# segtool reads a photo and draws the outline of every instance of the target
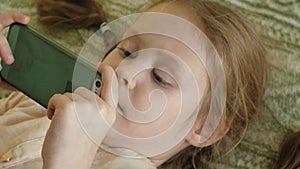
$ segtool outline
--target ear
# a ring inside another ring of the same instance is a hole
[[[203,136],[201,136],[202,126],[201,128],[194,126],[194,127],[187,136],[186,139],[186,140],[189,144],[194,146],[197,147],[206,147],[211,145],[215,143],[221,139],[226,135],[230,128],[230,124],[232,124],[223,117],[225,116],[223,116],[219,125],[211,136],[207,139],[208,138],[203,138]],[[200,143],[199,144],[200,140],[204,140],[202,139],[206,140],[204,142]]]

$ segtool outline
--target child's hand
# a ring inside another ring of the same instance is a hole
[[[116,78],[113,71],[110,67],[101,65],[99,69],[102,74],[103,86],[101,93],[102,98],[85,88],[78,88],[74,93],[56,94],[50,100],[48,106],[48,116],[52,121],[45,138],[42,154],[44,164],[43,169],[55,168],[60,168],[85,169],[89,168],[93,160],[95,154],[98,148],[99,141],[102,141],[107,132],[114,122],[116,117],[115,106],[113,102],[111,86],[112,86],[112,78]],[[95,117],[95,114],[103,118],[102,123],[101,121],[95,126],[92,125],[94,134],[90,135],[88,126],[86,126],[83,119],[92,121],[91,118]],[[97,136],[93,136],[96,132]]]
[[[0,15],[0,32],[4,31],[2,30],[4,29],[12,24],[12,23],[17,22],[24,24],[28,24],[30,19],[29,17],[24,15],[20,13],[14,12],[8,12],[10,13],[5,13]],[[11,64],[14,62],[14,58],[12,54],[11,50],[5,36],[1,33],[0,34],[0,57],[5,64]],[[8,83],[3,82],[1,84],[0,82],[0,87],[5,88],[11,90],[16,90],[7,84]],[[2,68],[0,64],[0,66],[0,71]]]

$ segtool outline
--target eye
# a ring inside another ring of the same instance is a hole
[[[122,52],[125,57],[129,57],[132,53],[125,49],[120,47],[117,48]]]
[[[122,53],[122,55],[126,58],[135,58],[136,56],[135,55],[137,54],[133,54],[124,48],[118,47],[118,48]]]
[[[151,71],[153,78],[153,79],[157,84],[162,86],[164,87],[173,86],[168,82],[162,77],[164,76],[161,70],[156,69],[152,69],[152,73]]]

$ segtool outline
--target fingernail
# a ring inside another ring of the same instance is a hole
[[[102,63],[103,62],[98,62],[97,64],[97,68],[99,68]]]
[[[28,16],[25,17],[25,21],[27,24],[30,20],[30,17]]]
[[[14,57],[11,55],[9,55],[8,58],[7,58],[9,63],[13,63],[14,61]]]

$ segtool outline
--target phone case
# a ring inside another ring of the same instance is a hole
[[[100,74],[96,72],[96,66],[90,63],[81,57],[79,57],[74,53],[48,38],[32,28],[21,24],[13,24],[10,28],[7,38],[16,61],[12,65],[7,65],[2,62],[2,67],[1,75],[2,79],[27,95],[45,107],[47,107],[49,99],[56,93],[72,92],[78,87],[85,87],[99,94],[101,86],[102,86]],[[99,83],[101,84],[99,88]]]

